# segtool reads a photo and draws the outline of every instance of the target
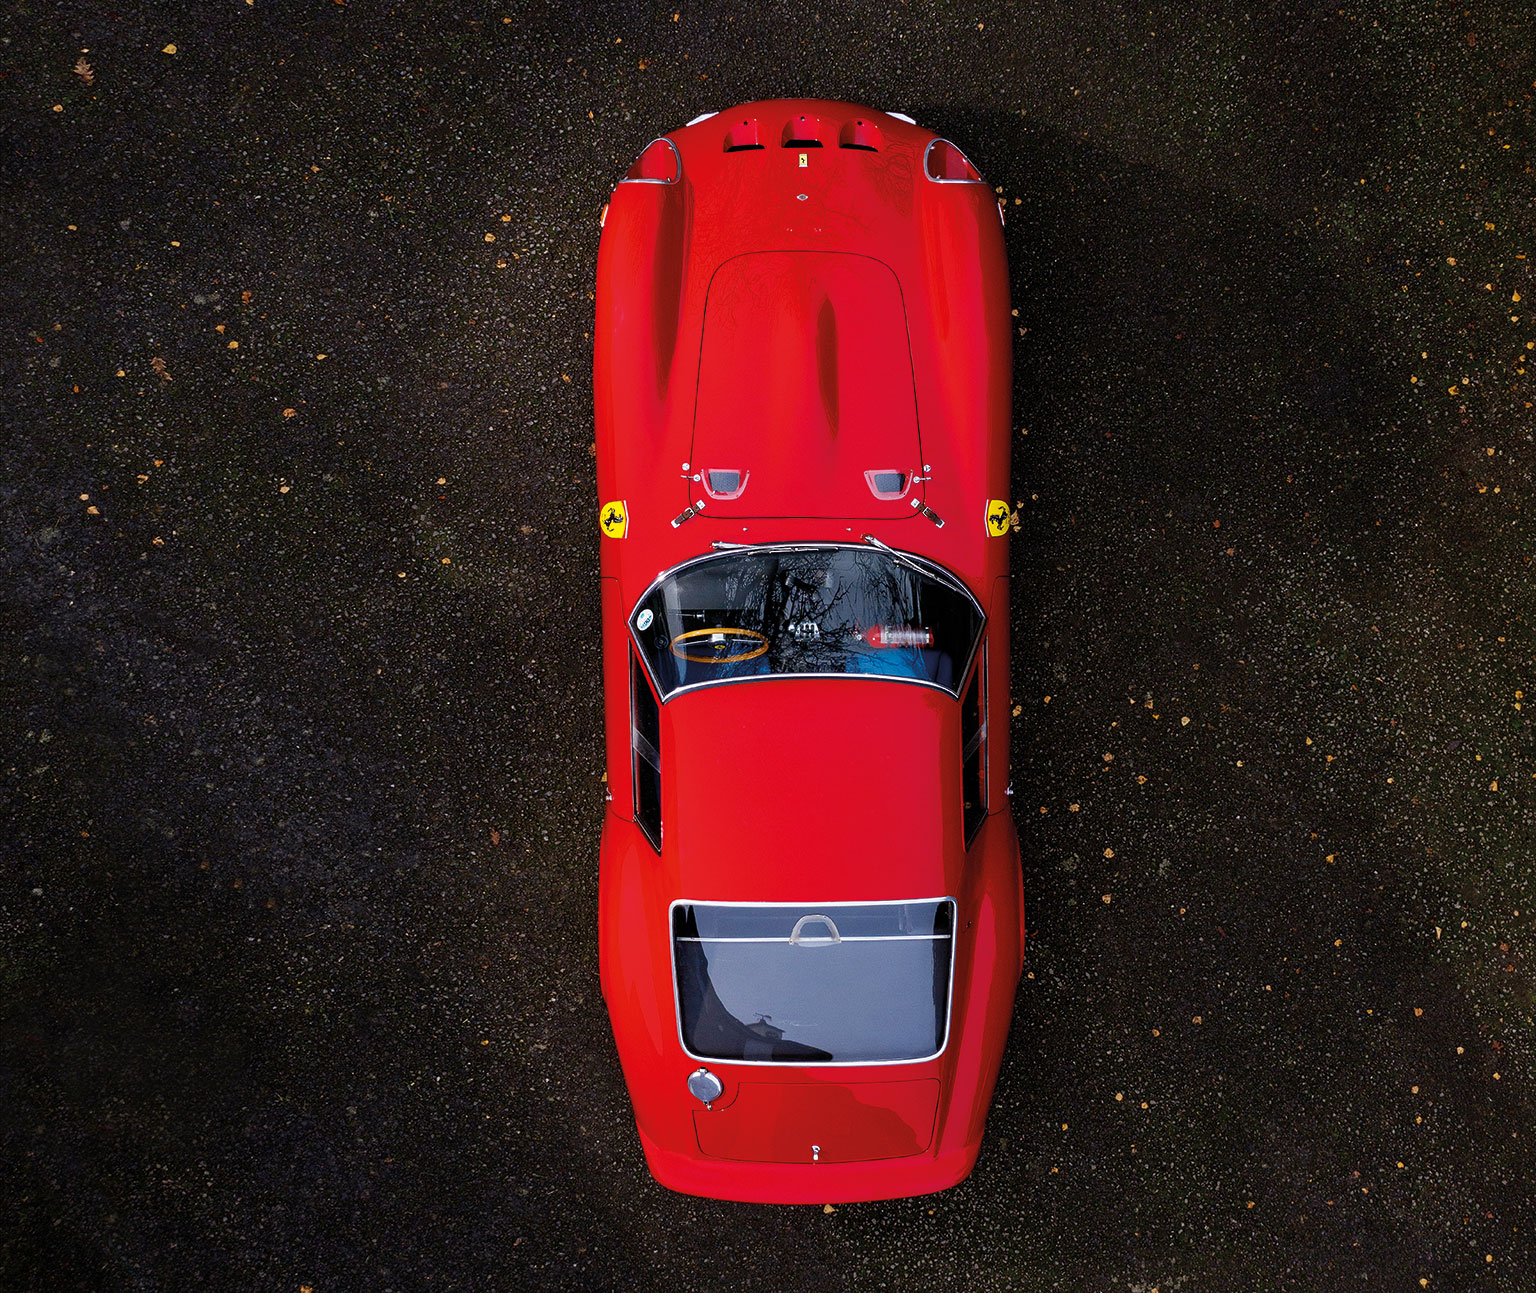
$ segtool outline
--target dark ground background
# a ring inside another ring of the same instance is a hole
[[[1536,35],[1524,5],[1160,5],[640,6],[12,2],[0,24],[0,220],[3,224],[3,868],[0,872],[0,1284],[7,1288],[993,1288],[1124,1290],[1536,1289],[1531,825],[1536,812],[1531,580],[1532,112]],[[645,1175],[596,985],[595,892],[601,761],[589,330],[598,208],[650,136],[734,100],[800,91],[906,110],[960,142],[1005,197],[1016,307],[1015,772],[1033,942],[985,1148],[974,1178],[942,1197],[836,1209],[737,1207],[667,1194]]]

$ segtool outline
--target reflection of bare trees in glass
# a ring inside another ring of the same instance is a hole
[[[883,554],[845,549],[796,554],[793,562],[781,562],[775,583],[777,597],[770,597],[762,630],[771,640],[774,672],[840,673],[849,671],[851,657],[869,654],[873,650],[861,636],[874,625],[909,623],[913,612],[912,578]]]

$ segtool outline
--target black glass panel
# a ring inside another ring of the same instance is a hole
[[[984,699],[980,682],[982,670],[979,662],[972,675],[961,709],[961,736],[963,757],[962,780],[964,799],[964,827],[967,844],[971,841],[986,815],[985,791],[983,771],[984,737]]]
[[[917,562],[868,546],[829,546],[817,548],[766,548],[726,553],[691,563],[659,583],[637,606],[632,625],[663,699],[682,686],[779,674],[875,675],[929,682],[956,694],[983,622],[974,600],[948,579],[927,571]]]
[[[907,903],[803,906],[738,906],[682,903],[673,910],[673,936],[680,1018],[686,1049],[702,1058],[793,1063],[902,1061],[929,1057],[944,1049],[953,945],[953,902],[939,900]]]
[[[661,774],[659,705],[638,662],[631,657],[632,772],[634,789],[633,800],[635,820],[655,848],[659,851],[661,844]]]

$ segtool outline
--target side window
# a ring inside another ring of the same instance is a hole
[[[661,846],[661,773],[659,707],[639,662],[631,652],[631,731],[634,809],[635,820],[658,853]]]
[[[961,715],[962,783],[964,799],[964,825],[966,844],[970,844],[986,815],[984,763],[985,729],[985,701],[981,684],[984,660],[979,652],[962,702]]]

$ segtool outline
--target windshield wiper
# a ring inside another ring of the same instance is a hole
[[[931,572],[924,569],[905,554],[892,548],[872,535],[867,533],[861,536],[863,541],[876,547],[898,562],[924,577],[931,577]]]
[[[900,551],[892,548],[871,534],[865,534],[861,536],[863,540],[925,578],[936,578],[962,593],[975,603],[975,597],[961,580],[943,566],[935,562],[926,568],[918,563],[915,559]]]

